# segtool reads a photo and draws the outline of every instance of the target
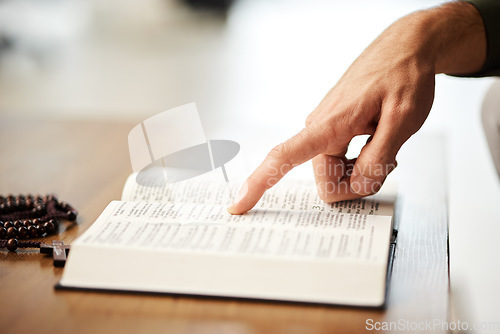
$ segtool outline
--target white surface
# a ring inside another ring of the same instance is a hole
[[[63,50],[55,50],[48,62],[22,54],[15,55],[5,54],[0,61],[0,89],[3,93],[0,102],[0,112],[13,115],[29,115],[82,118],[130,119],[138,122],[163,110],[194,101],[198,104],[203,122],[210,121],[214,123],[212,133],[206,128],[208,137],[220,130],[222,119],[228,124],[237,121],[268,119],[269,125],[287,119],[287,125],[278,125],[285,128],[302,126],[306,115],[313,109],[351,63],[374,38],[394,20],[414,10],[438,4],[438,0],[327,1],[323,0],[297,1],[237,0],[226,18],[190,12],[174,0],[144,0],[139,2],[118,0],[88,0],[92,10],[89,28],[83,38],[75,39]]]
[[[470,321],[482,326],[476,333],[500,333],[500,263],[499,259],[500,251],[500,182],[491,158],[485,137],[480,122],[480,103],[463,115],[462,121],[455,127],[454,139],[452,148],[450,198],[450,268],[452,300],[457,318]]]

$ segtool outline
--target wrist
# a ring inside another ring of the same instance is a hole
[[[429,54],[434,63],[435,74],[440,73],[462,75],[475,73],[481,70],[486,60],[487,46],[485,30],[481,15],[474,6],[466,2],[453,2],[422,12],[419,26],[420,34],[423,34],[423,51]]]

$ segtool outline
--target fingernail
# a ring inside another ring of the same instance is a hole
[[[229,213],[234,214],[238,214],[239,212],[235,210],[235,208],[240,201],[245,197],[248,192],[248,183],[245,181],[242,186],[238,194],[231,205],[227,210]]]
[[[351,180],[351,189],[356,193],[360,195],[368,195],[376,193],[381,189],[382,183],[379,181],[361,175],[357,175],[354,179]]]

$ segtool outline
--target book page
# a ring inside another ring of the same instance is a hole
[[[359,261],[375,263],[383,263],[387,262],[388,246],[392,230],[391,217],[335,213],[327,211],[289,211],[265,209],[258,209],[240,216],[233,216],[227,213],[224,206],[206,205],[199,205],[188,203],[169,203],[127,202],[113,201],[106,209],[99,218],[84,235],[75,242],[75,246],[80,245],[103,247],[145,249],[153,249],[161,251],[190,252],[208,254],[214,253],[218,254],[315,260]]]
[[[255,208],[256,209],[291,210],[310,210],[359,214],[392,216],[394,211],[394,203],[395,197],[394,193],[381,193],[366,198],[329,204],[322,201],[318,196],[314,183],[306,181],[284,180],[266,192]],[[169,184],[165,187],[150,187],[137,184],[134,173],[130,175],[125,184],[122,196],[122,201],[155,202],[196,203],[210,205],[217,205],[228,206],[239,189],[239,185],[225,183],[208,179],[195,179]]]

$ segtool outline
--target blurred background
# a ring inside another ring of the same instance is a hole
[[[207,130],[216,132],[219,122],[232,123],[232,118],[265,121],[277,127],[285,116],[288,124],[300,129],[306,115],[314,108],[352,62],[373,39],[394,20],[412,11],[440,4],[435,0],[377,1],[301,0],[59,0],[2,0],[0,4],[0,113],[5,116],[45,118],[107,119],[136,121],[172,107],[195,101],[205,122],[214,122]]]
[[[0,117],[39,119],[97,119],[138,122],[161,111],[191,102],[196,102],[208,137],[232,139],[241,142],[255,140],[254,128],[265,134],[265,142],[255,150],[259,157],[276,144],[291,136],[303,127],[304,120],[365,47],[393,21],[410,12],[440,4],[438,0],[373,1],[307,0],[1,0],[0,5]],[[424,127],[445,132],[460,113],[478,105],[485,86],[476,80],[472,86],[467,79],[438,77],[435,110]],[[459,97],[450,101],[449,96]]]

